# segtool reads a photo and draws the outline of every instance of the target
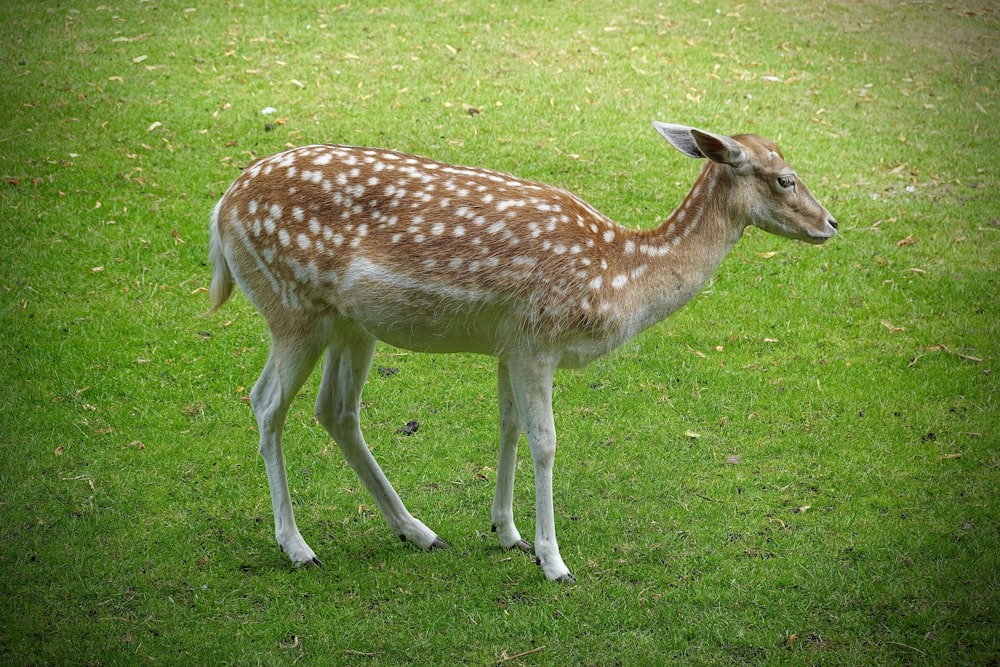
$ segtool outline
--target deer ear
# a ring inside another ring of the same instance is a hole
[[[693,158],[707,158],[715,162],[737,167],[744,161],[745,156],[743,147],[737,142],[731,138],[706,132],[687,126],[654,122],[654,128],[658,131],[679,151]]]
[[[676,149],[690,157],[697,158],[705,158],[706,156],[699,147],[693,136],[693,128],[685,126],[654,121],[653,125],[655,129],[673,145]]]
[[[729,137],[709,133],[696,129],[692,129],[691,134],[701,153],[706,157],[714,162],[736,167],[740,166],[744,162],[745,156],[744,149],[741,144]]]

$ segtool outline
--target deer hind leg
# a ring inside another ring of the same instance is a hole
[[[391,530],[404,542],[411,542],[425,550],[449,546],[431,530],[408,512],[391,484],[368,449],[360,428],[360,403],[362,390],[374,355],[375,340],[346,321],[340,321],[327,351],[321,385],[315,408],[316,417],[338,445],[345,459],[358,476],[376,503]]]
[[[282,447],[282,434],[289,406],[310,373],[325,343],[320,329],[303,327],[300,331],[311,330],[316,332],[311,339],[304,340],[299,336],[293,337],[272,333],[272,342],[269,356],[261,375],[250,394],[250,402],[257,421],[260,434],[260,455],[264,461],[272,501],[275,523],[275,536],[281,550],[298,566],[318,566],[321,562],[302,537],[296,525],[290,496]]]
[[[498,370],[498,385],[500,436],[500,444],[495,495],[492,507],[492,530],[497,533],[502,547],[509,549],[519,549],[526,552],[532,552],[533,546],[521,537],[514,523],[512,506],[518,444],[523,428],[510,383],[509,367],[501,359]]]

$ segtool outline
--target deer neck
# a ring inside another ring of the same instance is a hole
[[[727,167],[707,161],[695,183],[683,201],[660,226],[652,230],[635,232],[626,242],[624,258],[630,264],[629,273],[638,277],[633,285],[631,322],[629,328],[633,334],[653,325],[679,309],[697,295],[714,273],[726,255],[741,236],[745,223],[732,214],[727,205],[731,198],[732,178]]]

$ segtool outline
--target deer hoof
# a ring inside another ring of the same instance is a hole
[[[518,550],[522,552],[528,553],[532,553],[534,549],[533,545],[529,542],[523,539],[520,539],[511,546],[507,548],[511,550]]]
[[[297,568],[307,569],[314,568],[322,568],[322,563],[317,557],[313,556],[312,557],[299,561],[293,561],[294,566]]]

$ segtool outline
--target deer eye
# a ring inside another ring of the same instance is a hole
[[[777,182],[780,187],[787,190],[794,189],[796,183],[796,179],[794,175],[784,175],[778,177]]]

